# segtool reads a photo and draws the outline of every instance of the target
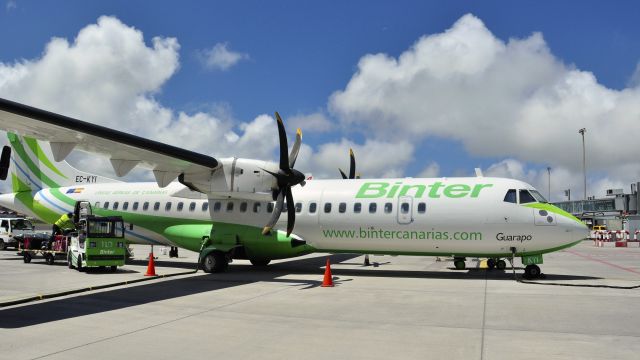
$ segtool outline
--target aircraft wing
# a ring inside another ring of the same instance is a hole
[[[181,175],[204,176],[211,173],[220,167],[219,161],[212,157],[137,136],[86,122],[0,98],[0,129],[26,136],[50,142],[55,161],[60,161],[66,158],[72,150],[76,149],[104,155],[110,158],[112,165],[117,176],[123,176],[137,166],[152,170],[159,186],[164,187]]]

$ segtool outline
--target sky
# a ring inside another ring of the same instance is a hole
[[[273,118],[274,110],[282,115],[291,139],[296,127],[302,128],[304,144],[296,168],[317,178],[339,178],[338,166],[347,169],[349,147],[355,151],[358,170],[362,177],[435,177],[472,176],[477,166],[487,175],[522,179],[548,194],[548,166],[551,170],[551,201],[563,200],[565,189],[571,189],[573,199],[583,198],[582,144],[578,129],[586,128],[587,196],[603,197],[605,189],[624,188],[640,179],[640,160],[635,149],[640,131],[640,21],[640,4],[632,1],[603,2],[593,1],[336,1],[310,2],[290,1],[136,2],[126,1],[92,2],[81,1],[49,2],[5,0],[0,12],[0,96],[9,99],[217,157],[247,157],[276,161],[277,132]],[[68,160],[81,169],[113,177],[107,160],[74,152]],[[148,172],[133,171],[128,180],[153,179]]]

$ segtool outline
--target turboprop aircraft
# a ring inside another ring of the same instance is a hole
[[[573,246],[589,236],[588,228],[578,219],[550,204],[529,184],[517,180],[489,177],[445,178],[356,179],[352,170],[348,179],[305,181],[305,175],[294,169],[301,141],[299,129],[290,154],[284,124],[276,112],[280,149],[279,163],[239,158],[215,158],[0,98],[0,129],[7,131],[11,148],[4,147],[0,160],[0,178],[11,176],[13,193],[0,195],[0,204],[51,223],[81,200],[89,201],[97,215],[120,215],[127,224],[126,239],[132,243],[176,246],[199,252],[203,269],[208,272],[224,272],[232,259],[248,259],[256,266],[266,266],[270,261],[316,252],[435,256],[453,256],[456,269],[465,269],[465,257],[486,257],[489,267],[506,268],[504,258],[520,257],[528,277],[538,277],[544,254]],[[152,170],[156,181],[149,183],[127,183],[75,170],[64,159],[75,149],[108,156],[117,177],[124,176],[136,166]]]

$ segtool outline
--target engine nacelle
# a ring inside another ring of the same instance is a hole
[[[279,167],[276,163],[252,159],[232,158],[219,159],[221,166],[212,173],[206,176],[185,176],[181,181],[186,185],[205,193],[214,198],[223,198],[227,197],[242,198],[251,200],[268,201],[272,201],[272,190],[278,186],[275,177],[263,170],[264,169],[277,173]]]

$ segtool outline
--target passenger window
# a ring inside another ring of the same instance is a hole
[[[165,211],[170,211],[172,207],[172,203],[171,202],[167,202],[165,206]]]
[[[295,209],[296,213],[300,213],[302,209],[302,203],[296,203],[295,205]]]
[[[418,202],[417,212],[421,214],[426,212],[426,203],[422,202],[421,202],[419,204]]]
[[[514,189],[509,189],[506,194],[504,198],[504,202],[517,203],[516,196],[516,190]]]
[[[189,211],[191,212],[195,211],[196,205],[196,203],[195,202],[191,202],[189,206]]]
[[[247,211],[248,206],[247,202],[242,202],[240,205],[240,212],[244,213],[245,212]]]
[[[160,207],[160,202],[155,202],[154,205],[153,211],[154,209],[154,211],[158,211]]]
[[[269,202],[268,204],[267,202],[267,212],[269,213],[273,213],[274,209],[274,204],[273,202]]]
[[[346,203],[343,202],[339,204],[339,213],[345,213],[346,211]]]
[[[183,210],[183,206],[184,206],[183,202],[178,202],[177,207],[177,211],[181,211]]]
[[[409,213],[409,209],[410,209],[409,203],[402,203],[400,209],[402,214],[405,214]]]
[[[369,213],[376,213],[377,209],[377,204],[375,203],[370,203],[369,206]]]
[[[393,208],[392,203],[385,203],[384,210],[385,213],[391,213]]]
[[[132,206],[132,210],[135,211],[137,211],[139,206],[139,203],[138,202],[134,202]]]
[[[202,209],[203,213],[204,212],[208,211],[209,207],[209,203],[210,202],[206,201],[202,204],[201,210]]]
[[[309,213],[311,214],[315,214],[317,209],[317,204],[315,202],[311,202],[309,205]]]
[[[107,201],[105,202],[104,203],[103,208],[106,209],[110,208],[109,207],[109,202]]]
[[[260,211],[261,203],[259,202],[255,202],[253,206],[253,211],[254,213],[258,213]]]
[[[123,211],[128,209],[129,204],[128,202],[124,202],[123,205],[122,211],[123,209]]]
[[[527,190],[521,189],[519,193],[520,199],[520,204],[530,203],[532,202],[536,202],[535,198],[530,194]]]
[[[119,206],[119,202],[114,202],[113,206],[113,210],[117,210]]]
[[[234,208],[234,203],[232,202],[228,202],[226,206],[226,211],[228,212],[232,212]]]
[[[330,203],[325,203],[324,206],[324,213],[329,213],[331,212],[332,204]]]
[[[218,201],[214,203],[213,210],[215,212],[219,212],[221,209],[221,202]]]
[[[355,202],[353,209],[354,213],[359,213],[361,212],[362,204],[358,202],[356,204]]]
[[[147,211],[149,207],[149,202],[144,202],[143,207],[143,211]]]

